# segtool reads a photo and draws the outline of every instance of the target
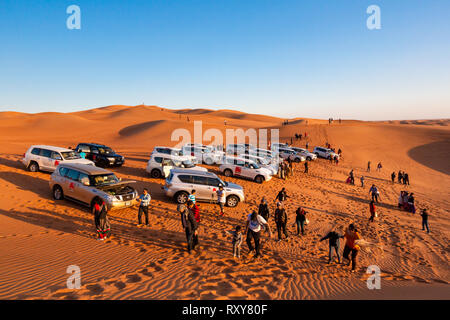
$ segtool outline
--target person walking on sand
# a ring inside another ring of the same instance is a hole
[[[427,230],[427,233],[430,233],[428,219],[429,215],[427,209],[423,209],[421,214],[422,220],[422,230],[425,230],[425,226]]]
[[[379,193],[378,189],[375,185],[374,183],[371,188],[369,190],[369,194],[371,194],[372,200],[372,201],[376,201],[378,204],[379,200]]]
[[[364,188],[364,183],[365,179],[364,176],[361,176],[360,179],[361,183],[361,187]]]
[[[339,265],[341,262],[339,250],[340,246],[340,239],[345,237],[343,236],[345,235],[341,235],[336,232],[337,231],[332,230],[326,235],[320,239],[320,242],[325,240],[328,239],[329,241],[329,257],[328,264],[332,264],[333,252],[334,250],[338,259],[338,261]]]
[[[408,173],[405,173],[404,176],[404,184],[406,185],[410,185],[409,181],[409,177]]]
[[[297,227],[297,235],[300,235],[300,231],[303,236],[305,234],[305,230],[304,228],[306,220],[306,212],[302,207],[298,207],[296,211],[296,219],[295,223]]]
[[[255,211],[247,216],[246,226],[245,228],[246,240],[250,253],[251,253],[255,250],[256,253],[254,257],[257,258],[261,256],[260,249],[260,238],[261,226],[266,226],[270,239],[272,236],[270,227],[266,220],[262,217]],[[252,238],[255,245],[254,247],[252,243]]]
[[[354,175],[354,171],[352,168],[349,174],[350,180],[350,182],[353,186],[355,184]]]
[[[195,205],[196,201],[196,190],[194,189],[192,189],[191,192],[188,197],[188,201],[192,201]]]
[[[374,218],[376,217],[376,208],[373,200],[369,203],[369,207],[370,215],[369,222],[374,222]]]
[[[410,193],[408,199],[408,206],[409,212],[413,213],[414,214],[416,213],[415,202],[414,193]]]
[[[398,183],[401,184],[402,183],[403,175],[402,171],[399,170],[398,173],[398,178],[397,176],[398,180]]]
[[[305,161],[304,166],[304,173],[308,173],[309,167],[309,163],[308,165],[309,161]]]
[[[380,161],[377,166],[377,171],[380,172],[382,168],[382,165]]]
[[[222,185],[220,185],[217,191],[216,190],[218,202],[220,210],[220,215],[224,216],[224,208],[226,201],[226,197],[224,189]]]
[[[109,220],[107,216],[107,208],[105,202],[100,203],[96,202],[93,209],[95,226],[97,233],[97,239],[100,240],[106,240],[109,235],[110,231],[110,225]]]
[[[361,239],[361,238],[356,228],[353,224],[350,224],[347,230],[344,235],[345,240],[346,238],[346,243],[343,252],[343,258],[348,261],[347,265],[349,265],[351,261],[352,267],[352,272],[354,272],[356,268],[357,263],[356,260],[357,255],[360,248],[359,247],[355,242],[357,240]],[[350,261],[349,255],[351,254],[351,259]]]
[[[370,172],[371,166],[371,161],[368,161],[367,168],[367,172]]]
[[[278,201],[278,202],[282,203],[288,199],[286,198],[289,198],[285,189],[285,187],[283,187],[279,192],[274,200],[274,202]]]
[[[309,146],[309,142],[306,142],[306,146],[305,144],[306,150],[308,150]]]
[[[269,206],[265,198],[266,197],[262,197],[258,209],[258,214],[264,218],[267,222],[269,220],[270,214]]]
[[[278,202],[277,207],[275,211],[274,217],[277,229],[278,237],[278,241],[282,241],[282,232],[283,232],[287,240],[289,237],[286,229],[287,221],[287,216],[286,211],[283,206],[282,203]]]
[[[187,207],[193,215],[197,223],[196,233],[194,233],[193,240],[193,247],[191,248],[195,249],[196,246],[199,245],[199,241],[198,236],[200,225],[201,220],[200,215],[200,211],[198,205],[189,200],[187,202]]]
[[[392,171],[391,177],[392,183],[395,184],[395,180],[396,176],[395,170],[393,173]]]
[[[148,209],[151,199],[151,197],[149,193],[147,188],[143,188],[143,193],[137,200],[139,204],[138,215],[138,225],[142,225],[142,215],[146,216],[145,217],[145,225],[147,226],[149,225],[148,214]]]
[[[180,214],[183,229],[184,229],[186,236],[187,246],[187,250],[190,255],[192,249],[194,248],[194,238],[198,232],[197,230],[198,228],[198,224],[191,210],[188,210],[184,204],[180,204],[177,206],[177,210]]]
[[[334,157],[334,161],[337,166],[339,162],[339,158],[338,155],[335,155]]]
[[[235,227],[235,230],[231,231],[232,232],[228,231],[227,232],[232,235],[232,239],[233,255],[234,258],[240,258],[240,253],[241,245],[243,237],[241,229],[243,229],[239,225]]]

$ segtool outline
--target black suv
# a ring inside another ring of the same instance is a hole
[[[95,143],[80,143],[74,150],[79,153],[87,159],[92,160],[96,166],[102,167],[117,166],[122,166],[125,161],[124,157],[115,153],[111,148],[104,145],[99,144]]]

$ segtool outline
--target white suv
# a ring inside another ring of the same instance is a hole
[[[263,183],[264,181],[268,181],[272,179],[271,171],[267,169],[261,167],[253,161],[235,157],[226,157],[223,164],[219,166],[219,169],[225,176],[230,177],[235,176],[250,179],[258,183]]]
[[[181,169],[172,169],[167,179],[163,188],[165,192],[166,196],[173,198],[178,203],[187,203],[188,197],[192,190],[196,190],[196,200],[202,201],[217,202],[218,200],[216,190],[223,185],[226,199],[226,205],[230,207],[234,207],[245,200],[244,191],[241,186],[221,180],[215,173]]]
[[[294,150],[296,153],[301,155],[301,156],[305,157],[307,161],[311,161],[317,159],[317,155],[313,153],[310,152],[306,149],[295,147],[291,147],[290,149]]]
[[[306,160],[305,157],[304,157],[293,150],[294,149],[288,148],[281,148],[281,146],[278,150],[279,152],[279,156],[284,159],[289,159],[295,162],[301,162]]]
[[[183,168],[188,170],[192,170],[201,171],[207,172],[207,169],[202,167],[196,166],[192,161],[192,157],[188,156],[178,156],[165,153],[159,153],[153,152],[147,164],[146,170],[152,178],[156,178],[167,177],[169,174],[171,169],[176,168]]]
[[[23,156],[22,162],[28,170],[32,172],[36,172],[40,170],[45,171],[53,172],[59,164],[64,163],[74,163],[91,165],[95,166],[94,162],[83,158],[76,152],[70,149],[52,146],[40,145],[31,146]]]
[[[223,159],[224,153],[219,151],[214,150],[212,147],[204,147],[189,145],[187,145],[182,147],[182,155],[189,155],[196,158],[195,163],[204,163],[210,165],[217,163],[221,163],[222,159]]]
[[[271,175],[276,175],[278,171],[278,165],[275,163],[271,163],[271,161],[267,158],[257,156],[249,154],[242,154],[238,156],[243,159],[252,161],[256,163],[261,167],[267,169],[271,172]]]
[[[320,157],[328,159],[333,158],[337,156],[339,160],[339,155],[334,152],[330,149],[321,147],[315,147],[313,151],[318,157]]]

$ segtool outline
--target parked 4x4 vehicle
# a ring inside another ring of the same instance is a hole
[[[101,144],[93,143],[81,143],[74,149],[79,153],[85,153],[87,159],[92,160],[96,165],[100,167],[121,166],[124,164],[125,160],[123,156],[116,154],[114,150],[107,146]]]
[[[186,203],[189,195],[193,189],[196,190],[196,200],[203,201],[218,202],[216,190],[223,185],[226,198],[226,205],[230,207],[234,207],[245,200],[243,188],[239,185],[221,180],[218,176],[210,172],[206,172],[182,169],[172,169],[167,179],[163,188],[167,197],[171,197],[178,203]]]
[[[40,170],[45,171],[53,172],[60,163],[79,163],[83,164],[94,165],[93,162],[82,158],[79,154],[74,151],[70,149],[52,146],[40,145],[31,146],[23,156],[22,162],[28,170],[32,172],[36,172]]]
[[[284,148],[280,147],[278,150],[279,152],[279,156],[284,159],[288,159],[289,157],[292,161],[296,162],[300,162],[305,161],[305,157],[290,148]]]
[[[258,183],[263,183],[264,181],[268,181],[272,179],[271,171],[267,169],[261,167],[253,161],[235,157],[226,157],[223,164],[219,166],[219,169],[225,176],[230,177],[234,176],[246,178],[254,181]]]
[[[167,177],[169,174],[171,169],[176,168],[183,168],[187,170],[208,171],[207,169],[196,165],[192,162],[192,157],[188,156],[178,156],[170,154],[159,153],[153,152],[147,164],[146,171],[150,174],[152,178],[156,178]]]
[[[135,204],[138,193],[130,184],[135,183],[135,181],[122,181],[112,172],[108,170],[90,165],[78,164],[70,164],[60,164],[53,173],[50,178],[49,185],[55,200],[61,200],[65,198],[72,200],[92,208],[97,203],[101,204],[104,200],[108,210],[130,207]]]
[[[322,147],[318,147],[316,146],[313,151],[313,153],[320,157],[328,159],[333,158],[336,156],[339,158],[339,155],[330,149]]]
[[[311,161],[317,159],[317,155],[313,153],[310,152],[306,149],[295,147],[293,147],[289,148],[293,150],[298,154],[299,154],[307,159],[305,160]]]
[[[216,164],[220,163],[225,153],[215,150],[211,147],[202,147],[190,145],[187,145],[182,147],[182,153],[183,155],[195,157],[195,163],[204,163],[208,165]]]

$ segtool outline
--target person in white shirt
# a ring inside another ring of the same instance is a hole
[[[220,207],[220,215],[224,215],[224,208],[226,201],[226,195],[224,189],[222,185],[220,185],[218,190],[216,191],[218,200],[218,203]]]
[[[272,237],[271,231],[269,226],[266,220],[255,211],[247,216],[246,229],[245,228],[246,240],[247,244],[251,253],[254,249],[256,251],[255,258],[260,257],[260,234],[262,225],[266,226],[270,237]],[[253,246],[252,241],[253,237],[255,244],[255,249]]]

